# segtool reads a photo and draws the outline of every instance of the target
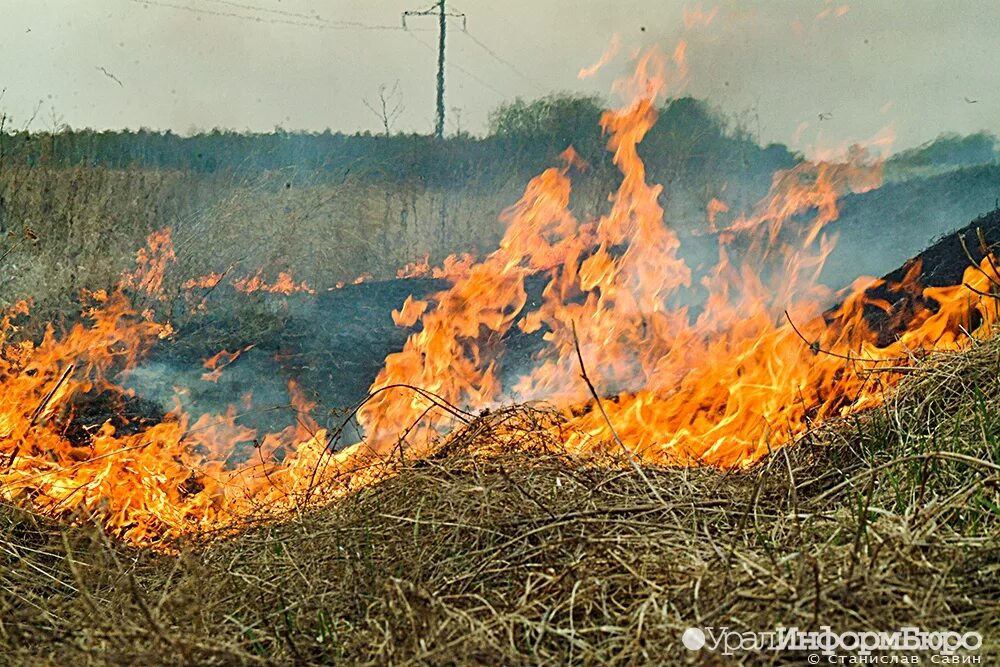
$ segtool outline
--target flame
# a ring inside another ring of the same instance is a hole
[[[718,7],[714,7],[706,11],[699,5],[691,9],[685,7],[682,11],[683,21],[686,30],[690,30],[697,26],[707,26],[711,24],[718,12]]]
[[[281,271],[273,283],[267,282],[263,276],[263,269],[259,269],[255,274],[237,278],[232,281],[232,287],[237,291],[247,294],[259,292],[288,295],[295,293],[302,293],[315,294],[314,290],[304,281],[296,283],[290,271]],[[213,289],[218,286],[229,272],[212,272],[204,276],[186,280],[182,284],[182,288],[186,290],[201,289]],[[162,285],[162,270],[157,282],[153,291],[159,290]],[[365,275],[355,280],[355,283],[363,282]],[[131,281],[125,285],[131,287]],[[153,248],[151,239],[150,247]]]
[[[834,7],[827,7],[820,11],[817,16],[817,20],[820,20],[828,18],[832,15],[833,16],[839,18],[845,15],[849,10],[849,6],[845,4]]]
[[[717,219],[720,213],[728,213],[730,209],[727,203],[717,198],[712,197],[706,207],[706,218],[710,231],[717,232]]]
[[[186,290],[199,289],[212,289],[219,285],[224,276],[220,273],[213,272],[201,277],[190,279],[182,283],[182,288]]]
[[[333,287],[327,288],[328,292],[336,291],[342,289],[349,284],[352,285],[357,285],[371,281],[375,278],[371,273],[365,272],[348,282],[346,281],[337,281]],[[295,291],[304,291],[313,295],[315,292],[307,287],[305,283],[301,285],[307,289],[292,290]]]
[[[397,271],[396,276],[399,279],[424,277],[430,274],[432,269],[429,255],[425,255],[423,258],[408,263]]]
[[[572,149],[528,184],[520,200],[500,215],[506,229],[498,248],[480,260],[457,256],[439,269],[450,286],[422,301],[409,297],[392,315],[398,326],[415,327],[401,351],[388,357],[357,417],[365,441],[334,453],[329,446],[340,433],[328,433],[310,415],[314,407],[295,383],[289,383],[289,426],[275,433],[260,434],[238,423],[237,409],[194,419],[179,406],[153,425],[112,418],[74,435],[70,431],[79,400],[106,390],[124,398],[131,394],[116,383],[173,329],[132,305],[131,296],[160,295],[173,255],[169,229],[153,235],[115,291],[86,293],[82,320],[60,334],[50,325],[38,343],[18,337],[18,323],[30,313],[28,303],[18,303],[0,316],[0,495],[54,515],[99,515],[111,533],[138,544],[157,545],[182,534],[232,529],[249,516],[269,516],[368,485],[385,474],[397,446],[418,457],[469,412],[507,401],[549,401],[566,419],[552,428],[570,450],[583,453],[619,441],[643,462],[744,468],[801,435],[814,423],[876,405],[900,375],[891,369],[924,349],[957,349],[994,324],[998,313],[990,297],[1000,282],[992,255],[965,272],[962,285],[922,288],[918,262],[897,285],[861,280],[839,296],[817,285],[816,278],[834,242],[826,226],[838,216],[837,200],[846,193],[867,191],[881,184],[881,164],[857,147],[843,160],[809,161],[775,175],[768,197],[719,232],[719,260],[712,270],[699,276],[681,259],[679,238],[664,219],[662,187],[648,182],[638,147],[656,120],[659,99],[685,82],[686,59],[684,43],[668,58],[651,49],[638,57],[634,74],[617,87],[630,101],[600,119],[622,179],[605,216],[582,222],[570,210],[573,173],[584,165]],[[504,374],[505,338],[535,335],[545,342],[528,369]],[[238,282],[245,291],[312,292],[285,272],[270,286],[259,273]],[[205,360],[210,378],[247,349]],[[699,311],[680,304],[690,288],[707,295]],[[529,299],[529,281],[543,280],[540,299]],[[709,217],[729,208],[715,199]],[[870,312],[882,313],[880,327],[871,325]],[[582,364],[593,387],[579,380]]]
[[[401,327],[411,327],[418,321],[427,309],[429,302],[424,300],[415,300],[411,295],[406,298],[402,307],[398,310],[393,310],[391,315],[395,324]]]
[[[470,253],[462,253],[460,254],[452,254],[446,257],[440,266],[431,266],[429,256],[425,256],[421,259],[407,264],[396,272],[396,277],[400,279],[429,277],[453,281],[468,274],[471,268],[477,261],[476,256]]]
[[[224,349],[203,362],[203,367],[208,371],[201,376],[201,380],[217,383],[221,376],[223,370],[234,362],[244,353],[254,348],[256,346],[252,344],[230,353]]]
[[[595,222],[579,223],[569,210],[571,154],[566,154],[563,167],[547,170],[531,182],[520,202],[503,215],[508,227],[499,248],[448,289],[419,304],[421,330],[411,335],[402,351],[389,357],[372,390],[380,392],[358,413],[372,447],[390,447],[419,420],[424,440],[448,429],[453,420],[443,411],[427,416],[438,399],[459,406],[487,407],[500,400],[548,401],[563,409],[568,424],[561,432],[568,447],[581,451],[609,442],[612,426],[622,442],[649,463],[697,463],[743,468],[804,432],[810,423],[874,404],[892,375],[874,383],[866,371],[891,362],[915,349],[952,348],[962,344],[956,325],[975,314],[983,323],[993,317],[962,288],[921,291],[914,274],[899,289],[937,305],[918,307],[900,329],[905,333],[884,343],[864,318],[865,307],[877,305],[859,285],[835,312],[824,317],[824,306],[835,299],[815,281],[835,241],[824,230],[838,216],[837,199],[850,192],[865,192],[881,185],[883,167],[862,148],[852,147],[844,161],[806,162],[775,175],[770,193],[750,214],[738,216],[720,235],[720,259],[714,270],[699,281],[709,296],[700,314],[672,304],[691,283],[692,273],[678,254],[679,239],[664,221],[660,187],[648,184],[637,148],[656,118],[656,101],[665,88],[683,85],[687,63],[683,41],[669,60],[650,50],[638,59],[635,74],[616,88],[631,95],[630,104],[603,115],[602,124],[622,180],[608,214]],[[525,333],[542,333],[547,346],[529,371],[505,389],[500,382],[504,337],[516,327]],[[525,279],[540,272],[548,274],[541,305],[528,310]],[[584,383],[571,381],[579,374],[577,349],[602,396],[610,397],[600,411]],[[401,324],[414,325],[418,305],[410,299],[396,317]],[[415,385],[433,391],[433,399],[398,388]],[[713,217],[728,207],[714,199],[708,213]],[[739,253],[730,248],[738,238],[750,239]],[[974,272],[980,288],[989,290],[981,273]]]
[[[305,281],[296,284],[290,271],[280,271],[275,282],[270,284],[264,281],[262,271],[258,271],[255,275],[234,280],[233,287],[238,291],[248,294],[260,291],[265,293],[289,295],[298,292],[303,292],[311,294],[316,294]]]
[[[580,69],[577,75],[578,79],[584,79],[592,77],[602,68],[616,56],[620,48],[620,36],[617,32],[612,34],[611,40],[609,44],[596,62],[590,66]]]
[[[163,283],[168,264],[177,261],[173,250],[171,229],[153,232],[148,239],[147,247],[137,251],[135,271],[124,275],[122,281],[124,287],[133,289],[153,295],[162,295]]]

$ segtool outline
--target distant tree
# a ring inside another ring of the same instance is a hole
[[[385,84],[380,85],[378,91],[378,100],[372,103],[366,98],[362,99],[365,105],[382,123],[386,137],[390,137],[392,126],[403,112],[405,108],[402,102],[402,94],[397,80],[390,90]]]
[[[488,135],[477,137],[463,131],[438,142],[426,135],[393,133],[393,121],[403,107],[395,88],[381,87],[370,108],[381,122],[381,132],[346,135],[338,132],[292,132],[277,126],[272,133],[250,133],[218,128],[186,135],[149,129],[112,131],[72,130],[55,122],[54,131],[34,133],[11,127],[0,117],[0,148],[3,164],[76,166],[83,164],[117,169],[140,168],[174,169],[205,173],[259,174],[293,169],[316,181],[350,179],[410,184],[414,187],[487,188],[516,181],[522,182],[555,163],[558,154],[571,145],[592,165],[588,175],[612,189],[620,175],[612,163],[599,122],[605,106],[599,97],[559,93],[532,100],[516,99],[491,113]],[[792,156],[780,145],[763,149],[711,107],[695,99],[685,98],[669,101],[639,148],[653,181],[680,190],[698,190],[715,197],[717,186],[728,183],[729,193],[740,182],[752,181],[754,191],[768,187],[773,169],[786,167]]]
[[[890,164],[899,167],[963,166],[990,163],[998,158],[997,149],[998,141],[996,135],[983,131],[965,136],[952,133],[943,134],[934,140],[913,149],[902,151],[889,160]]]
[[[497,108],[490,116],[489,125],[490,133],[495,137],[534,142],[540,147],[561,150],[571,144],[584,155],[602,144],[599,120],[605,106],[598,96],[583,96],[566,93],[558,93],[530,101],[518,98]]]

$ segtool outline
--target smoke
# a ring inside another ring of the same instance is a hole
[[[837,244],[826,261],[820,280],[834,289],[844,288],[859,276],[881,276],[901,265],[940,237],[964,226],[970,221],[995,209],[1000,198],[1000,165],[986,164],[928,177],[887,184],[872,192],[845,197],[840,203],[840,218],[828,226],[829,233],[837,235]]]
[[[155,402],[165,413],[173,411],[179,406],[194,422],[203,415],[223,415],[233,408],[238,415],[237,423],[263,433],[278,431],[295,422],[296,414],[292,408],[287,386],[287,372],[278,362],[264,354],[250,350],[224,369],[216,383],[202,378],[206,370],[199,366],[166,360],[170,348],[164,348],[158,356],[128,372],[122,379],[122,385],[148,400]]]
[[[715,101],[731,114],[738,115],[763,143],[784,143],[797,150],[842,146],[872,135],[892,123],[897,130],[897,147],[907,148],[931,140],[944,130],[966,135],[983,129],[998,131],[1000,99],[993,94],[997,83],[995,72],[983,66],[984,45],[994,43],[986,17],[997,10],[995,3],[965,2],[960,7],[924,0],[908,3],[905,12],[888,4],[847,2],[812,3],[790,2],[751,3],[730,1],[706,2],[704,6],[719,9],[711,23],[685,31],[691,76],[686,93]],[[662,43],[674,43],[681,27],[661,34]]]
[[[318,401],[317,415],[340,414],[364,398],[387,356],[402,349],[407,336],[416,329],[396,327],[390,314],[409,296],[426,300],[448,285],[442,280],[408,279],[350,285],[332,292],[266,297],[271,309],[284,302],[284,333],[263,341],[223,369],[217,383],[206,381],[200,359],[176,351],[169,342],[154,351],[152,358],[128,374],[123,384],[170,412],[178,402],[194,419],[204,414],[222,414],[235,405],[239,423],[262,432],[281,430],[295,420],[287,387],[288,380],[296,380],[309,398]],[[844,288],[861,275],[880,276],[895,269],[940,236],[993,209],[1000,194],[1000,165],[987,164],[889,183],[873,191],[845,196],[839,203],[840,217],[827,226],[826,233],[837,237],[837,244],[828,258],[819,280],[833,291]],[[501,381],[507,391],[501,400],[537,400],[544,396],[516,394],[513,387],[551,357],[544,330],[526,335],[516,327],[505,337],[500,363]],[[668,306],[687,309],[693,319],[699,313],[706,294],[698,282],[719,260],[719,239],[712,234],[683,233],[679,255],[694,272],[693,288],[679,290]],[[693,191],[677,190],[668,196],[687,201],[684,205],[667,203],[666,223],[688,229],[705,229],[704,211],[699,211]],[[246,295],[222,290],[211,307],[215,331],[239,330],[243,322],[228,319]],[[538,308],[547,279],[540,275],[528,279],[526,313]],[[599,388],[612,394],[639,387],[641,378],[633,383],[620,379]],[[206,346],[202,351],[202,359],[220,350]],[[746,194],[759,189],[743,183]],[[585,356],[599,356],[596,350],[584,350]],[[599,369],[594,369],[596,382],[601,383]],[[737,203],[749,208],[750,200]]]

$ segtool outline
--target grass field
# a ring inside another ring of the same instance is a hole
[[[366,273],[382,278],[394,276],[398,268],[428,255],[437,262],[449,253],[493,248],[503,231],[496,219],[503,208],[517,199],[522,183],[518,181],[460,193],[401,184],[391,186],[368,180],[345,180],[341,183],[307,184],[293,174],[265,174],[253,179],[165,170],[118,170],[82,166],[71,169],[41,167],[0,169],[0,254],[7,253],[0,277],[0,305],[30,296],[42,320],[75,312],[80,289],[110,288],[123,271],[134,265],[135,254],[152,231],[171,227],[179,263],[171,273],[174,291],[184,279],[229,269],[234,277],[263,271],[267,279],[291,268],[294,277],[322,290]]]
[[[919,362],[879,409],[821,426],[744,472],[723,472],[706,468],[635,468],[615,449],[583,457],[564,452],[546,428],[559,418],[544,411],[516,407],[482,416],[421,461],[402,461],[383,481],[349,497],[216,539],[210,535],[175,545],[175,554],[138,550],[110,539],[88,516],[60,524],[13,506],[0,506],[0,654],[11,664],[63,665],[402,664],[658,664],[801,663],[801,655],[691,652],[679,640],[688,626],[767,632],[779,625],[813,629],[892,631],[904,626],[982,633],[982,665],[1000,657],[1000,476],[1000,338],[991,338],[960,354],[934,355]],[[287,270],[319,291],[364,273],[386,278],[411,259],[495,247],[503,228],[495,221],[502,208],[518,198],[520,181],[459,193],[360,181],[315,185],[279,173],[248,180],[189,172],[79,168],[5,170],[0,175],[5,258],[0,278],[0,302],[31,296],[37,325],[75,316],[80,290],[111,286],[152,230],[173,227],[178,260],[167,292],[177,293],[182,279],[231,268],[235,276]],[[605,186],[585,183],[574,196],[582,219],[603,209]],[[266,318],[238,333],[251,341],[274,321]]]
[[[613,451],[583,459],[568,455],[541,433],[553,415],[519,408],[483,416],[425,460],[402,464],[397,475],[328,507],[303,511],[278,524],[251,527],[234,538],[178,545],[179,555],[154,554],[113,543],[97,527],[57,525],[11,506],[0,513],[0,650],[16,664],[643,664],[801,663],[802,654],[693,653],[679,642],[688,626],[765,632],[781,625],[812,629],[891,631],[903,626],[982,633],[982,665],[1000,657],[1000,404],[995,389],[1000,370],[1000,339],[992,338],[961,354],[936,355],[919,364],[881,408],[819,428],[745,472],[629,466]],[[495,447],[494,435],[514,433],[516,446]]]

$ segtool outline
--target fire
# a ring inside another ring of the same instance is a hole
[[[224,276],[222,273],[213,272],[204,276],[187,280],[182,284],[182,288],[186,290],[199,289],[212,289],[219,285]]]
[[[262,271],[258,271],[255,275],[237,279],[233,281],[233,287],[238,291],[248,294],[260,291],[265,293],[289,295],[296,292],[315,293],[306,282],[296,283],[289,271],[280,271],[275,282],[269,284],[264,280]]]
[[[204,361],[203,367],[208,371],[201,376],[201,380],[217,383],[221,376],[223,370],[234,362],[244,353],[254,348],[254,345],[249,345],[244,348],[231,352],[223,350],[212,356]]]
[[[720,214],[728,213],[730,209],[726,202],[717,198],[712,197],[706,207],[706,215],[709,231],[714,232],[718,231],[717,223],[717,219]]]
[[[398,279],[431,277],[437,279],[455,280],[460,277],[467,275],[472,266],[476,263],[477,259],[472,253],[462,253],[460,254],[452,254],[446,257],[440,266],[431,266],[429,256],[425,256],[419,260],[408,263],[395,274]]]
[[[630,100],[600,120],[622,180],[605,215],[596,220],[579,221],[570,209],[573,174],[585,166],[572,149],[528,184],[521,199],[500,216],[507,229],[497,249],[484,257],[454,256],[435,272],[426,260],[405,271],[448,279],[449,287],[425,299],[408,298],[392,315],[398,326],[417,326],[400,352],[389,356],[357,415],[365,442],[334,453],[329,446],[340,434],[322,430],[309,414],[313,407],[294,383],[289,383],[289,426],[276,433],[259,434],[237,423],[237,409],[194,419],[179,406],[153,426],[109,419],[83,437],[68,434],[79,398],[103,391],[130,396],[118,383],[159,340],[173,335],[170,325],[133,306],[130,295],[160,295],[173,254],[169,231],[157,232],[137,257],[137,266],[113,292],[88,294],[83,319],[61,334],[51,326],[39,342],[18,341],[14,335],[29,306],[17,303],[0,320],[0,491],[5,499],[27,503],[41,512],[100,516],[112,533],[141,545],[182,535],[231,528],[248,516],[272,516],[310,501],[326,500],[379,479],[399,446],[418,457],[469,412],[509,401],[548,401],[566,417],[557,432],[570,450],[583,453],[618,441],[644,462],[743,468],[801,435],[814,423],[878,404],[899,373],[878,372],[925,349],[959,349],[976,328],[985,332],[998,316],[989,296],[1000,282],[992,257],[966,271],[962,286],[922,288],[917,265],[898,286],[860,280],[842,295],[831,294],[815,281],[835,240],[826,232],[842,195],[879,187],[882,167],[857,148],[841,161],[824,159],[775,174],[770,194],[751,212],[737,215],[720,231],[719,262],[701,275],[682,260],[679,238],[664,219],[662,187],[648,182],[638,147],[655,122],[661,95],[683,84],[687,58],[683,44],[668,59],[651,50],[638,58],[635,74],[618,87]],[[511,335],[540,335],[545,344],[527,370],[504,374],[505,338]],[[284,272],[271,285],[259,273],[233,282],[236,289],[285,293],[313,291]],[[246,350],[219,353],[204,363],[209,380]],[[730,206],[714,199],[707,210],[712,226]],[[224,276],[217,274],[190,282],[191,287],[213,288]],[[693,289],[705,296],[699,310],[682,304]],[[865,313],[882,311],[887,326],[874,329]],[[543,283],[540,300],[529,300],[529,281]],[[893,306],[898,295],[910,296],[905,311]],[[579,379],[582,360],[595,391]]]
[[[152,233],[148,240],[148,248],[142,248],[137,252],[136,261],[136,268],[134,272],[125,274],[122,281],[123,287],[131,288],[149,294],[162,296],[163,282],[168,264],[177,260],[172,245],[171,231],[168,229]]]
[[[414,300],[412,295],[407,297],[402,307],[398,310],[392,311],[392,317],[395,324],[402,327],[411,327],[419,320],[426,310],[429,304],[426,300]]]
[[[981,321],[990,321],[989,308],[969,299],[966,288],[923,292],[939,309],[917,308],[898,339],[884,344],[862,316],[865,306],[878,306],[860,286],[835,312],[824,315],[824,306],[836,300],[815,281],[835,241],[823,231],[838,215],[837,200],[847,193],[868,191],[881,185],[881,165],[856,148],[842,161],[807,162],[775,176],[770,195],[749,215],[740,216],[720,234],[720,258],[715,270],[699,279],[707,298],[700,314],[675,304],[680,293],[691,287],[692,273],[678,254],[679,240],[663,219],[660,187],[648,184],[637,148],[656,118],[656,101],[666,85],[680,85],[687,70],[683,45],[669,61],[650,51],[639,59],[635,75],[618,87],[633,96],[624,108],[606,113],[601,121],[622,180],[609,213],[595,222],[578,222],[568,208],[574,155],[531,181],[521,201],[503,215],[508,227],[499,249],[427,304],[407,300],[396,322],[411,326],[419,309],[421,330],[411,335],[402,352],[390,356],[373,388],[418,386],[457,406],[487,406],[502,400],[546,400],[564,409],[567,424],[562,432],[568,447],[581,451],[609,442],[612,428],[627,446],[649,463],[697,463],[743,468],[804,432],[811,423],[875,403],[892,376],[864,373],[920,349],[957,347],[962,343],[957,325],[976,312]],[[452,419],[444,412],[424,415],[435,408],[426,397],[396,389],[379,394],[358,413],[372,443],[392,444],[420,418],[423,439],[448,429]],[[526,333],[543,332],[548,347],[510,388],[501,387],[502,340],[515,326]],[[548,275],[541,306],[526,308],[526,278],[541,272]],[[605,402],[600,411],[579,377],[577,347]],[[714,200],[708,211],[712,220],[729,206]],[[920,296],[915,275],[901,289]],[[983,272],[967,274],[983,288]],[[750,239],[740,251],[733,247],[738,239]]]
[[[588,67],[581,68],[577,75],[578,79],[585,79],[593,76],[617,55],[620,48],[620,35],[617,33],[613,33],[610,43],[595,63]]]
[[[820,20],[828,18],[832,15],[833,16],[839,18],[845,15],[849,10],[849,6],[845,4],[834,7],[827,7],[820,11],[817,16],[817,20]]]
[[[262,268],[254,274],[232,279],[232,286],[235,290],[247,294],[259,292],[274,294],[290,295],[294,293],[302,293],[315,294],[314,290],[304,281],[296,283],[290,271],[280,271],[274,282],[270,283],[264,280]],[[211,290],[218,286],[233,267],[222,273],[212,272],[203,276],[187,280],[182,283],[182,288],[186,290],[202,289]],[[156,284],[157,290],[162,284],[162,275]],[[354,283],[362,282],[365,277],[359,277]]]
[[[399,279],[423,277],[431,274],[432,268],[429,255],[425,255],[423,258],[408,263],[397,271],[396,276]]]
[[[690,30],[695,27],[701,25],[706,26],[712,23],[718,12],[718,8],[714,7],[706,11],[700,5],[693,8],[684,8],[682,11],[684,25],[686,30]]]

